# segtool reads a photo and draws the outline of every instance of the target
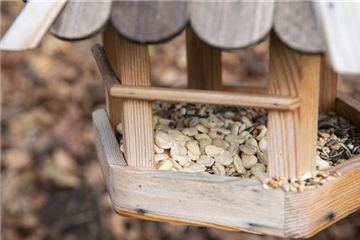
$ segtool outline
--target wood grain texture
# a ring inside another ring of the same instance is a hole
[[[291,1],[278,1],[276,4],[276,13],[274,19],[274,29],[279,38],[288,46],[293,49],[298,51],[310,53],[319,53],[325,51],[325,44],[320,30],[318,29],[314,10],[313,9],[311,1],[307,0],[303,1],[293,0]]]
[[[322,55],[321,64],[320,85],[319,111],[321,113],[326,113],[330,111],[334,111],[335,109],[335,105],[337,94],[337,89],[338,75],[331,67],[328,63],[326,58]]]
[[[360,39],[360,31],[359,27],[360,17],[360,2],[356,1],[314,1],[314,6],[318,13],[319,22],[325,36],[328,52],[333,68],[340,74],[349,74],[353,75],[360,74],[360,49],[359,45]]]
[[[95,35],[101,31],[109,21],[112,5],[112,0],[81,1],[69,0],[64,8],[54,22],[50,29],[50,32],[57,37],[62,39],[71,40],[80,40],[88,38]]]
[[[320,56],[312,55],[305,55],[294,51],[288,48],[279,40],[275,34],[272,34],[270,42],[270,64],[269,87],[269,93],[274,95],[285,96],[300,97],[300,109],[290,112],[269,111],[268,116],[269,142],[269,163],[268,170],[269,176],[274,177],[292,178],[299,177],[306,172],[315,170],[317,126],[320,73]]]
[[[111,16],[111,21],[113,25],[121,35],[134,41],[141,43],[155,43],[164,41],[180,33],[184,28],[188,20],[187,9],[187,5],[186,1],[115,1],[113,4]]]
[[[360,127],[360,101],[357,99],[353,98],[347,94],[340,92],[337,93],[336,106],[336,111],[339,115],[344,117],[348,119],[355,125],[359,127]]]
[[[331,172],[338,171],[343,175],[337,179],[327,182],[325,185],[313,191],[306,191],[300,194],[294,193],[290,193],[286,194],[285,205],[285,227],[286,231],[285,234],[287,237],[306,238],[310,237],[340,220],[359,209],[360,209],[360,155],[358,155],[344,163],[337,166],[332,169]]]
[[[126,167],[123,157],[119,152],[118,146],[105,110],[98,110],[93,115],[97,150],[103,169],[104,174],[109,182],[108,186],[114,209],[119,214],[123,216],[156,221],[161,221],[208,227],[273,235],[283,237],[308,238],[360,208],[360,155],[354,157],[330,170],[332,172],[340,172],[342,176],[326,183],[317,189],[298,193],[285,193],[279,189],[264,190],[261,183],[257,180],[184,173],[141,169]]]
[[[195,89],[218,90],[222,90],[222,70],[221,51],[220,49],[216,49],[206,44],[196,36],[191,27],[188,27],[186,31],[186,40],[187,64],[188,88]]]
[[[110,91],[111,96],[116,97],[120,97],[126,99],[136,99],[154,101],[177,102],[183,102],[220,105],[227,106],[235,106],[258,107],[270,109],[285,110],[293,110],[298,108],[300,103],[300,99],[296,97],[286,97],[264,94],[263,95],[259,94],[233,93],[205,90],[183,89],[176,89],[153,87],[140,87],[120,85],[119,84],[113,86]]]
[[[129,166],[144,168],[155,168],[154,153],[153,149],[154,145],[153,132],[153,125],[152,102],[141,100],[122,100],[123,118],[123,128],[125,152],[126,158]],[[150,63],[148,46],[136,44],[119,37],[117,38],[115,51],[117,55],[117,67],[122,84],[129,86],[150,86]]]
[[[113,182],[110,176],[110,166],[113,165],[122,166],[126,166],[127,164],[120,150],[119,145],[116,140],[115,136],[106,111],[103,108],[98,110],[94,111],[92,115],[93,119],[93,123],[95,136],[95,144],[98,157],[100,162],[107,188],[111,196],[111,198],[113,194],[112,187]]]
[[[264,39],[271,30],[275,4],[274,1],[243,1],[238,0],[234,1],[192,1],[189,7],[191,25],[194,30],[200,39],[214,47],[231,49],[248,47]]]
[[[263,84],[258,84],[252,83],[246,84],[248,83],[242,83],[236,82],[238,83],[227,82],[223,82],[222,90],[228,92],[247,93],[263,94],[267,94],[268,93],[268,89],[267,85]]]
[[[56,1],[43,1],[41,2],[33,0],[28,0],[24,8],[14,22],[6,34],[3,38],[0,44],[1,46],[1,50],[8,50],[17,51],[31,49],[36,48],[41,40],[48,30],[55,19],[66,4],[66,0]]]
[[[115,83],[120,83],[120,80],[115,76],[119,76],[119,70],[117,67],[118,63],[118,59],[116,53],[118,35],[113,27],[109,27],[103,32],[102,37],[102,43],[104,48],[106,52],[103,53],[98,46],[97,62],[105,84],[106,90],[105,94],[106,96],[106,105],[108,114],[110,118],[111,124],[114,131],[116,131],[116,126],[122,122],[122,115],[123,111],[121,99],[117,98],[111,96],[109,92],[111,87]],[[104,57],[104,53],[107,55]]]

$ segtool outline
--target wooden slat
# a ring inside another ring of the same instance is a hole
[[[215,47],[233,49],[247,47],[260,41],[266,37],[272,27],[272,21],[274,10],[274,1],[238,1],[192,1],[190,7],[190,17],[191,25],[198,36],[205,42]]]
[[[104,57],[102,52],[97,51],[99,58],[98,65],[104,81],[105,85],[107,89],[105,93],[106,97],[106,104],[108,115],[109,115],[113,130],[116,131],[116,126],[122,122],[122,114],[123,112],[121,99],[117,98],[111,96],[109,92],[111,87],[115,83],[119,83],[119,79],[115,75],[119,76],[119,70],[117,66],[118,64],[118,59],[116,53],[117,43],[118,36],[114,28],[110,27],[103,32],[102,37],[102,41],[104,48],[106,52],[106,57]],[[111,70],[114,69],[115,73]]]
[[[268,172],[270,177],[281,177],[288,178],[299,177],[306,172],[315,170],[316,144],[319,93],[320,71],[320,56],[312,55],[305,55],[291,50],[282,44],[275,34],[272,34],[270,44],[270,64],[269,87],[269,93],[281,96],[301,97],[300,107],[297,111],[289,112],[269,111],[268,118],[269,140],[269,161]]]
[[[105,86],[109,92],[110,88],[111,90],[111,87],[122,82],[118,79],[107,57],[103,48],[100,44],[95,44],[92,48],[92,52],[100,72],[103,78]]]
[[[328,63],[326,58],[322,55],[321,65],[320,86],[319,110],[320,113],[326,113],[330,111],[334,111],[335,109],[335,105],[337,94],[337,89],[338,75],[331,67]]]
[[[274,27],[275,31],[280,39],[288,46],[298,51],[310,53],[319,53],[325,51],[325,46],[324,42],[323,37],[320,30],[318,29],[316,21],[315,13],[313,9],[311,1],[306,0],[302,1],[292,0],[294,1],[278,1],[276,5],[276,14],[274,18]]]
[[[56,20],[50,28],[50,32],[57,37],[68,40],[79,40],[88,38],[98,33],[107,23],[110,16],[112,4],[112,0],[83,1],[69,0],[65,7],[56,19]]]
[[[129,166],[144,168],[154,168],[155,166],[153,147],[154,147],[153,130],[153,125],[152,102],[141,100],[124,100],[122,101],[123,113],[123,119],[122,124],[123,128],[125,151],[125,155]],[[117,55],[117,67],[122,84],[130,86],[150,86],[150,63],[148,46],[136,44],[119,37],[117,38],[115,51]]]
[[[328,51],[332,65],[336,72],[343,74],[360,74],[360,49],[359,45],[360,39],[360,31],[359,27],[360,17],[360,2],[354,1],[314,1],[315,6],[318,11],[319,21],[325,36]]]
[[[36,48],[41,40],[48,30],[53,22],[56,18],[65,5],[66,0],[56,1],[41,1],[29,0],[6,34],[3,38],[0,44],[2,50],[10,50],[15,51],[31,49]]]
[[[212,47],[206,44],[196,36],[191,27],[188,27],[186,33],[187,62],[188,88],[195,89],[218,90],[222,90],[222,71],[221,50]]]
[[[205,104],[209,104],[231,106],[237,106],[256,107],[281,110],[293,110],[299,107],[300,99],[296,97],[286,97],[271,95],[252,94],[240,93],[218,92],[207,90],[178,89],[147,87],[140,87],[120,85],[115,85],[110,89],[110,94],[115,97],[120,97],[126,99],[136,99],[154,101],[177,102],[184,102]]]
[[[164,41],[180,33],[187,23],[188,19],[187,12],[187,5],[186,1],[115,1],[112,7],[111,20],[113,25],[121,35],[134,41],[142,43],[151,43]]]
[[[339,172],[343,175],[335,180],[328,182],[323,186],[313,191],[306,191],[300,194],[294,193],[290,193],[286,194],[285,207],[285,227],[286,231],[285,235],[288,237],[307,238],[312,236],[347,216],[360,208],[360,155],[358,155],[344,163],[337,166],[332,169],[331,172]]]
[[[341,92],[337,92],[336,107],[336,112],[340,115],[348,119],[355,125],[359,127],[360,127],[360,101],[357,99],[355,99],[348,95]]]
[[[114,209],[117,213],[123,216],[149,220],[170,222],[232,230],[236,230],[273,235],[281,237],[289,237],[308,238],[360,208],[360,155],[354,157],[330,170],[330,172],[339,172],[343,175],[335,180],[329,181],[319,188],[300,193],[284,192],[279,189],[263,189],[262,184],[254,179],[241,179],[232,177],[210,176],[206,175],[130,168],[126,167],[123,158],[117,147],[117,143],[105,111],[99,110],[93,115],[97,150],[105,175],[109,184],[108,189],[110,193]],[[113,157],[118,159],[114,163]]]
[[[259,84],[249,83],[250,84],[244,83],[237,83],[227,82],[223,82],[222,90],[223,90],[227,92],[248,93],[262,94],[266,94],[268,93],[268,89],[267,85],[263,84]]]

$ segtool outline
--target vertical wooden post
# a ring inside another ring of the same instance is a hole
[[[155,168],[154,153],[153,125],[152,102],[140,100],[130,100],[124,99],[122,104],[123,108],[123,129],[125,149],[125,155],[128,165],[141,168]],[[116,43],[117,68],[119,71],[119,76],[123,85],[142,86],[151,86],[150,75],[150,62],[148,46],[133,43],[123,38],[118,37]]]
[[[153,126],[152,103],[148,101],[136,100],[122,100],[108,96],[108,110],[113,127],[122,120],[125,151],[125,157],[128,165],[141,168],[155,168],[154,153]],[[107,55],[114,69],[122,84],[126,85],[147,86],[151,86],[150,77],[150,63],[148,45],[141,45],[130,42],[120,37],[111,26],[103,35],[103,44]]]
[[[102,37],[102,43],[106,54],[108,59],[112,66],[117,76],[120,76],[117,67],[117,60],[115,48],[115,44],[117,39],[117,34],[115,30],[112,26],[110,26],[103,32]],[[122,115],[122,108],[121,99],[119,98],[112,97],[109,93],[107,89],[106,90],[106,105],[107,111],[113,130],[116,131],[116,127],[122,120],[121,113]]]
[[[338,75],[331,67],[327,62],[325,56],[321,56],[321,67],[320,88],[319,110],[322,113],[324,113],[335,110],[335,105],[337,94],[337,89]]]
[[[321,57],[317,55],[307,55],[296,52],[288,48],[279,40],[275,34],[272,34],[270,42],[270,65],[269,88],[269,93],[278,95],[289,96],[298,96],[302,99],[300,108],[294,111],[277,111],[271,110],[268,115],[269,133],[269,160],[268,173],[270,177],[277,177],[290,178],[299,177],[306,172],[315,170],[317,135],[318,106],[319,98],[320,73]]]
[[[222,90],[222,71],[221,50],[212,47],[206,44],[200,39],[196,35],[192,29],[189,26],[186,31],[187,62],[188,72],[188,88],[195,89],[218,90]]]

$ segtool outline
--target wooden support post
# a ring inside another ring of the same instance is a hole
[[[110,26],[103,32],[102,37],[102,41],[105,52],[107,57],[115,72],[117,76],[119,76],[119,72],[117,68],[117,60],[115,48],[116,48],[117,33],[113,27],[111,26]],[[116,126],[122,121],[122,117],[121,116],[122,112],[121,99],[110,96],[109,92],[107,91],[110,89],[107,89],[105,95],[106,93],[106,107],[113,130],[116,131]]]
[[[335,105],[337,94],[337,89],[338,75],[327,62],[325,56],[321,56],[321,65],[320,86],[319,112],[324,113],[335,110]]]
[[[221,50],[212,47],[206,44],[198,38],[192,29],[189,26],[186,31],[187,60],[188,74],[188,88],[195,89],[217,90],[222,91],[222,71]]]
[[[153,125],[152,102],[143,100],[132,100],[126,99],[122,101],[123,113],[122,119],[123,121],[123,129],[125,149],[125,155],[128,165],[130,166],[142,168],[155,168],[154,153]],[[138,86],[150,86],[150,63],[148,46],[133,43],[121,37],[117,36],[115,44],[116,58],[117,58],[115,70],[117,69],[120,79],[123,85]]]
[[[288,48],[279,40],[275,34],[272,34],[270,44],[270,65],[269,88],[269,93],[284,96],[300,97],[300,108],[294,111],[281,112],[276,110],[271,110],[268,115],[269,141],[269,151],[268,155],[269,159],[268,173],[270,177],[277,177],[290,178],[299,177],[306,172],[315,170],[317,138],[317,130],[319,91],[321,57],[317,55],[307,55],[296,52]]]

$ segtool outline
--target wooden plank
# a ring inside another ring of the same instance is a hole
[[[360,101],[357,99],[355,99],[347,94],[341,93],[343,92],[339,92],[337,93],[336,106],[336,111],[339,115],[348,119],[355,125],[359,127],[360,127]]]
[[[66,0],[56,1],[42,1],[28,0],[24,8],[14,22],[6,34],[3,38],[0,44],[2,50],[6,50],[17,51],[31,49],[36,48],[41,40],[49,29],[51,25],[65,5]]]
[[[206,44],[200,39],[196,35],[190,27],[188,27],[186,33],[187,62],[188,88],[193,89],[220,90],[222,90],[222,71],[221,50],[212,47]]]
[[[272,27],[272,22],[275,4],[274,1],[263,1],[257,0],[255,1],[192,1],[190,7],[190,17],[191,25],[198,36],[205,42],[215,47],[231,49],[247,47],[263,40],[270,31]]]
[[[113,84],[120,82],[116,75],[119,76],[118,59],[116,53],[117,43],[118,36],[114,28],[110,27],[103,32],[102,37],[102,41],[104,48],[106,52],[106,57],[102,56],[100,61],[101,65],[99,67],[102,73],[103,79],[107,88],[105,93],[106,97],[106,104],[108,115],[109,115],[113,130],[116,131],[116,126],[122,122],[122,104],[121,99],[113,97],[109,94],[110,89]],[[111,70],[112,68],[115,72],[115,73]]]
[[[122,101],[123,117],[123,129],[125,152],[126,158],[129,166],[144,168],[155,168],[154,153],[153,125],[152,102],[141,100],[131,100],[125,99]],[[148,46],[136,44],[119,37],[116,42],[116,46],[115,50],[117,55],[117,67],[122,84],[130,86],[151,86],[150,75],[150,63]]]
[[[176,89],[153,87],[138,87],[121,85],[117,84],[111,88],[110,93],[113,97],[120,97],[126,99],[134,99],[154,101],[179,102],[183,102],[231,106],[261,107],[262,108],[282,110],[293,110],[299,107],[300,99],[296,97],[254,94],[221,92],[206,90],[180,89]]]
[[[305,0],[307,1],[278,1],[276,5],[276,14],[274,18],[274,29],[279,38],[288,46],[293,49],[298,51],[310,53],[319,53],[325,51],[325,46],[324,42],[323,37],[320,30],[318,29],[314,10],[313,9],[311,1]]]
[[[111,20],[113,25],[121,35],[136,42],[147,43],[162,42],[180,33],[184,28],[188,21],[187,10],[187,5],[186,1],[115,1],[112,7]]]
[[[227,82],[223,82],[222,90],[228,92],[247,93],[263,94],[267,94],[268,93],[268,89],[267,85],[263,84],[259,84],[249,83],[250,84],[244,83],[237,83]]]
[[[112,198],[113,193],[112,188],[112,181],[110,175],[110,166],[113,165],[122,166],[126,166],[127,164],[120,150],[118,142],[117,142],[106,112],[103,108],[93,112],[92,116],[95,135],[95,144],[98,157],[100,162],[107,188]]]
[[[340,220],[359,209],[360,209],[360,154],[339,165],[330,170],[333,172],[338,171],[343,175],[335,180],[329,181],[323,186],[313,191],[306,191],[300,194],[294,193],[290,193],[286,194],[285,207],[285,227],[286,231],[285,234],[287,237],[308,238],[312,236]]]
[[[337,89],[338,75],[331,67],[328,63],[326,57],[322,56],[321,64],[320,85],[319,111],[321,113],[325,113],[336,110],[335,109],[335,105],[337,94]]]
[[[269,176],[274,177],[292,178],[299,177],[306,172],[315,170],[317,126],[318,111],[320,72],[320,56],[312,55],[305,55],[291,50],[282,44],[275,34],[272,34],[270,44],[270,64],[269,87],[269,93],[281,96],[285,96],[300,97],[300,108],[292,112],[269,111],[268,115],[269,143],[269,161],[268,172]]]
[[[359,27],[360,17],[360,2],[352,1],[345,2],[339,1],[314,1],[314,5],[318,11],[319,23],[320,23],[324,34],[329,55],[332,65],[336,72],[343,74],[348,74],[355,75],[360,74],[360,48],[358,43],[360,42],[360,31]]]
[[[80,40],[88,38],[97,34],[104,28],[107,23],[110,16],[112,4],[112,0],[83,1],[68,0],[69,1],[51,26],[50,31],[52,34],[59,38],[69,40]]]

